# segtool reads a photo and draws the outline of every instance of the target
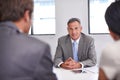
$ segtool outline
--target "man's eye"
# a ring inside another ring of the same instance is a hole
[[[74,28],[77,30],[79,28]]]

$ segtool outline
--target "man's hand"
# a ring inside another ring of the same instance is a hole
[[[82,66],[80,63],[75,61],[70,57],[71,58],[68,58],[65,62],[60,65],[60,67],[64,68],[65,69],[75,69],[83,67]]]

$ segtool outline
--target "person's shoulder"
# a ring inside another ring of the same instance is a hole
[[[42,47],[49,46],[48,43],[45,42],[41,40],[36,38],[29,35],[22,35],[18,37],[22,40],[22,43],[27,44],[30,46],[30,44],[32,48],[32,46],[36,47],[35,46],[41,47],[42,45]]]
[[[43,46],[43,45],[47,45],[49,44],[39,39],[32,37],[28,36],[27,38],[30,40],[28,41],[34,44],[39,45],[39,44]]]
[[[110,43],[109,42],[106,46],[106,48],[115,48],[116,47],[120,48],[120,40]]]
[[[90,36],[83,33],[81,33],[81,37],[87,40],[93,40],[93,37]]]
[[[58,37],[58,40],[62,40],[63,41],[69,38],[69,35],[68,34],[63,36],[62,35],[59,39]]]
[[[107,55],[114,55],[112,56],[119,54],[120,46],[120,41],[116,41],[108,44],[107,43],[103,50],[102,52]]]
[[[105,49],[108,48],[106,49],[116,50],[120,50],[120,40],[119,40],[117,41],[116,41],[106,45]]]

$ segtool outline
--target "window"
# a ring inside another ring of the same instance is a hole
[[[56,30],[55,25],[55,1],[53,0],[34,0],[34,4],[33,19],[33,24],[31,28],[31,34],[34,34],[32,35],[37,34],[55,34],[55,28]]]
[[[108,29],[107,25],[105,21],[104,14],[105,16],[105,12],[107,8],[111,3],[115,1],[116,0],[89,0],[88,5],[89,3],[89,33],[92,34],[100,34],[98,33],[103,34],[104,34],[108,33]]]

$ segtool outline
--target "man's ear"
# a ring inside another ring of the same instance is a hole
[[[26,10],[24,14],[24,18],[26,22],[29,22],[30,21],[29,10]]]
[[[82,31],[82,27],[81,25],[81,29]]]
[[[69,28],[67,25],[67,30],[68,32]]]
[[[82,30],[82,26],[80,26],[80,33]]]

